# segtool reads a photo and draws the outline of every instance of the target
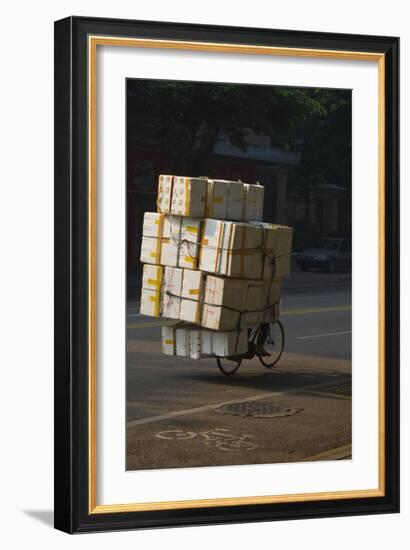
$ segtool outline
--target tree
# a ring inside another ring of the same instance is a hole
[[[257,135],[265,135],[270,137],[272,146],[288,148],[294,146],[295,139],[300,133],[314,127],[314,121],[323,119],[327,113],[321,92],[306,88],[278,87],[258,85],[228,84],[148,80],[129,80],[128,85],[127,118],[129,139],[139,141],[149,141],[157,147],[166,162],[174,173],[196,175],[208,172],[216,140],[221,133],[227,136],[231,144],[246,150],[245,136],[250,129]]]
[[[333,90],[319,89],[311,92],[319,100],[322,107],[322,113],[307,120],[299,128],[300,135],[303,136],[303,144],[301,162],[297,170],[292,175],[291,182],[292,188],[300,192],[307,191],[311,185],[327,183],[351,189],[351,165],[352,151],[351,144],[352,136],[351,90]]]

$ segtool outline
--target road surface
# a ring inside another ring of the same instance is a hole
[[[282,462],[349,458],[351,454],[351,299],[349,285],[321,284],[316,288],[294,286],[284,290],[281,317],[286,333],[286,348],[280,363],[270,372],[256,360],[245,361],[235,376],[226,377],[221,374],[214,359],[195,360],[164,356],[161,352],[161,322],[156,319],[139,315],[137,303],[129,302],[127,316],[128,336],[127,361],[127,469],[137,469]]]

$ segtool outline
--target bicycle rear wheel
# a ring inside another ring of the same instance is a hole
[[[266,339],[263,346],[265,350],[269,355],[265,356],[258,355],[261,364],[267,368],[273,368],[277,364],[280,359],[283,352],[284,347],[285,343],[285,335],[283,326],[280,321],[276,321],[270,324]]]
[[[216,357],[217,364],[222,373],[227,376],[234,374],[239,368],[242,362],[242,358],[230,357]]]

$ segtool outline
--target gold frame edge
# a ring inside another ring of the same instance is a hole
[[[88,40],[88,123],[89,131],[88,188],[89,208],[88,245],[89,249],[88,280],[89,285],[88,302],[89,365],[88,372],[89,391],[88,480],[89,514],[121,513],[130,512],[232,506],[362,498],[375,498],[385,496],[385,304],[385,234],[384,230],[385,212],[385,54],[375,52],[354,52],[339,50],[326,50],[199,42],[127,38],[108,36],[89,35]],[[379,198],[378,211],[379,253],[378,270],[379,317],[378,321],[379,343],[378,395],[379,403],[378,411],[379,435],[378,462],[378,489],[259,496],[173,501],[149,502],[122,504],[97,505],[97,458],[96,454],[97,422],[97,403],[96,386],[97,364],[96,327],[97,316],[96,309],[97,272],[96,267],[96,221],[97,217],[96,198],[97,169],[96,150],[97,131],[96,126],[96,74],[97,46],[111,46],[185,50],[298,57],[328,58],[378,62],[378,176]]]

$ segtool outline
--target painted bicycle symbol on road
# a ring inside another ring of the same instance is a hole
[[[216,428],[211,430],[198,432],[178,430],[168,430],[157,433],[155,437],[168,440],[177,440],[182,441],[191,440],[196,438],[200,438],[206,446],[212,446],[224,451],[230,451],[237,452],[254,450],[260,446],[252,441],[253,436],[248,434],[242,434],[238,435],[230,433],[229,429],[220,428]]]

